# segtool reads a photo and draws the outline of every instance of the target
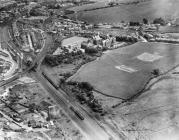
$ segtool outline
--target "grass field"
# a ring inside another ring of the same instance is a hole
[[[178,9],[179,5],[179,1],[177,0],[151,0],[153,1],[144,2],[137,4],[117,6],[118,7],[112,7],[108,8],[89,11],[84,12],[85,9],[90,9],[97,8],[101,6],[102,8],[105,4],[105,2],[101,2],[89,5],[79,6],[81,7],[75,7],[70,10],[78,11],[82,11],[83,12],[79,12],[78,15],[79,20],[88,21],[86,22],[93,23],[117,23],[122,21],[122,20],[127,22],[128,21],[142,21],[143,18],[146,18],[150,20],[148,21],[153,21],[153,19],[160,17],[166,18],[167,19],[174,18],[174,19],[178,17],[179,15],[179,11]],[[75,18],[75,16],[73,15],[68,15],[72,18]]]
[[[165,27],[160,27],[159,31],[162,33],[179,33],[179,26],[163,26]]]
[[[136,139],[141,140],[178,140],[179,136],[179,114],[178,110],[179,98],[178,91],[179,93],[179,78],[178,76],[170,75],[171,76],[166,76],[161,80],[153,86],[151,90],[145,93],[138,98],[133,102],[126,104],[121,105],[114,109],[115,115],[111,117],[106,117],[106,120],[112,120],[108,122],[113,124],[115,124],[115,128],[125,136],[124,139],[132,140]]]
[[[89,82],[97,89],[101,91],[106,94],[111,95],[122,98],[128,99],[139,91],[146,83],[150,79],[152,70],[158,68],[163,72],[168,70],[175,65],[179,64],[179,49],[177,45],[162,43],[144,43],[140,42],[130,46],[110,51],[106,53],[100,58],[83,66],[74,76],[68,79],[74,81],[85,81]],[[146,56],[153,61],[146,61],[147,58],[142,57]]]

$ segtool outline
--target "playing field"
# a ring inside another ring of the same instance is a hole
[[[179,63],[179,47],[173,44],[159,43],[144,43],[140,42],[130,46],[110,51],[106,53],[100,58],[83,66],[71,79],[77,81],[85,81],[89,82],[99,90],[107,94],[119,97],[125,98],[129,98],[135,94],[142,89],[151,76],[152,69],[159,68],[162,72],[166,71]]]

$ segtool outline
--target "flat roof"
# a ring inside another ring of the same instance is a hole
[[[71,37],[63,40],[62,42],[62,46],[66,46],[74,44],[78,44],[79,45],[80,43],[80,46],[83,41],[87,41],[89,39],[87,38],[75,36],[73,37]]]

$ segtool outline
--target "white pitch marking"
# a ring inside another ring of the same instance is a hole
[[[162,58],[164,56],[162,56],[157,53],[151,54],[147,52],[144,52],[144,53],[138,56],[137,55],[137,59],[138,59],[142,61],[149,62],[153,62]]]
[[[138,71],[130,67],[123,65],[119,65],[121,66],[116,66],[114,67],[120,70],[130,73],[133,73]]]

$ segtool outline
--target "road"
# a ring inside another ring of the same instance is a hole
[[[37,60],[39,60],[38,63],[39,64],[36,72],[33,73],[34,76],[48,92],[52,98],[56,100],[57,104],[64,109],[66,113],[71,119],[76,126],[78,128],[79,128],[86,138],[86,139],[91,140],[109,140],[110,138],[110,137],[93,119],[82,110],[80,108],[76,107],[75,103],[69,99],[69,96],[63,91],[59,89],[60,90],[57,90],[49,83],[47,79],[44,78],[40,69],[41,63],[43,60],[48,49],[48,45],[49,46],[53,43],[50,41],[52,41],[51,37],[47,34],[44,48],[39,55]],[[82,112],[85,119],[84,121],[80,120],[69,108],[71,106],[75,107]]]
[[[64,95],[67,95],[63,91],[59,89],[58,91],[43,77],[40,71],[34,73],[33,74],[36,78],[48,92],[52,98],[56,100],[57,104],[64,109],[66,113],[71,119],[74,123],[83,133],[87,138],[87,139],[92,140],[109,140],[110,137],[109,136],[102,128],[83,111],[80,110],[80,112],[84,112],[82,113],[85,119],[83,121],[78,118],[69,108],[71,106],[75,107],[75,106],[72,101],[68,100]]]
[[[70,100],[69,96],[63,91],[60,89],[56,90],[48,81],[48,80],[44,78],[41,71],[41,67],[40,67],[43,60],[47,51],[48,51],[48,45],[49,47],[52,43],[52,39],[51,36],[47,34],[45,42],[45,47],[44,45],[43,49],[37,59],[38,61],[38,66],[37,71],[33,73],[36,78],[41,84],[48,92],[52,98],[56,100],[57,104],[64,109],[66,113],[71,119],[76,126],[78,128],[79,128],[86,138],[86,139],[91,140],[109,140],[111,136],[108,135],[97,123],[97,122],[92,119],[89,115],[76,105],[74,101]],[[69,108],[71,106],[76,107],[83,115],[85,119],[83,121],[78,118]],[[115,137],[117,136],[112,136]]]
[[[44,58],[49,46],[52,44],[52,40],[51,36],[47,34],[46,36],[45,45],[39,56],[38,61],[39,59],[38,66],[36,73],[34,73],[34,75],[37,79],[48,92],[53,99],[55,99],[58,104],[64,109],[67,114],[71,119],[76,126],[76,127],[80,129],[82,133],[86,136],[86,139],[91,140],[108,140],[113,138],[115,140],[119,140],[119,138],[115,133],[110,130],[110,136],[97,124],[96,120],[95,120],[88,115],[88,113],[87,113],[68,96],[64,91],[60,89],[56,90],[42,74],[41,68],[41,64]],[[71,106],[72,106],[78,109],[83,115],[85,119],[86,120],[81,120],[68,108]]]
[[[16,46],[13,42],[13,41],[10,35],[8,30],[8,26],[3,26],[5,27],[0,27],[0,43],[3,43],[6,47],[10,47],[16,55],[21,55],[21,54]],[[14,81],[20,77],[21,75],[25,73],[26,72],[21,73],[17,73],[17,71],[13,76],[8,79],[4,81],[0,81],[0,87],[4,86],[12,82],[13,81]]]
[[[4,81],[0,81],[0,87],[4,86],[16,80],[23,75],[29,71],[37,62],[40,63],[41,63],[45,56],[47,51],[48,51],[48,47],[50,46],[52,42],[49,40],[51,40],[50,36],[47,35],[47,39],[46,39],[42,50],[33,62],[33,64],[26,70],[20,73],[17,73],[15,74],[10,78]],[[8,27],[6,26],[4,27],[0,27],[0,43],[3,43],[7,45],[7,47],[12,47],[12,48],[16,53],[18,55],[20,54],[19,50],[13,42],[13,41],[8,30]],[[12,45],[9,45],[10,44]]]
[[[11,47],[9,43],[11,41],[12,41],[11,37],[9,35],[8,31],[8,27],[0,27],[0,43],[4,45],[2,46],[8,47],[6,48]],[[7,80],[5,81],[0,81],[0,86],[3,86],[11,82],[12,81],[16,80],[17,79],[19,74],[17,72],[16,74]],[[16,48],[10,48],[13,49],[14,53],[17,54],[18,54],[18,52]]]
[[[50,35],[46,34],[46,38],[42,51],[41,51],[33,62],[32,66],[27,70],[21,73],[19,73],[15,75],[11,78],[1,83],[0,82],[0,87],[3,86],[7,85],[7,84],[12,82],[19,78],[19,77],[27,72],[37,63],[38,65],[36,72],[32,72],[32,73],[34,76],[48,92],[52,98],[56,100],[57,104],[65,110],[66,114],[70,117],[72,121],[79,130],[83,133],[87,140],[109,140],[111,137],[98,125],[96,121],[95,121],[85,112],[76,106],[75,103],[70,100],[66,93],[61,90],[59,90],[57,91],[43,76],[40,70],[40,67],[43,60],[49,48],[52,44],[52,39]],[[83,121],[78,118],[69,108],[71,106],[72,106],[78,109],[83,115],[85,119]],[[3,42],[7,42],[11,40],[10,35],[9,37],[7,33],[6,36],[7,38],[3,40]],[[5,32],[9,29],[6,28],[2,30],[1,31]]]

